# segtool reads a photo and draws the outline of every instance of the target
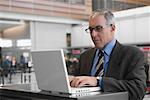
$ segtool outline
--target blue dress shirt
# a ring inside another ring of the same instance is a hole
[[[116,39],[114,39],[108,43],[102,50],[104,53],[104,66],[103,64],[104,71],[104,75],[106,73],[108,66],[111,53],[116,43]],[[91,76],[94,76],[96,72],[96,65],[98,61],[99,57],[98,55],[99,51],[99,49],[96,49],[96,53],[94,59],[93,66],[92,64]],[[102,77],[100,77],[100,83],[99,81],[101,88],[103,87],[102,83],[103,85],[102,81]]]

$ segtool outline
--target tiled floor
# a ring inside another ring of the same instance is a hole
[[[34,72],[30,72],[32,73],[21,73],[23,74],[19,73],[13,74],[11,77],[11,82],[10,79],[10,75],[7,76],[9,77],[4,77],[4,85],[12,85],[15,84],[15,85],[18,84],[31,84],[31,91],[39,91],[36,80],[36,77]],[[2,82],[2,78],[0,78],[1,80],[0,81],[0,85],[3,85]]]
[[[9,73],[7,77],[4,76],[4,84],[15,84],[28,83],[34,83],[36,81],[35,77],[35,73],[33,72],[31,73],[21,73],[23,74],[19,73],[13,74],[11,77],[11,81],[10,79],[10,75]],[[21,76],[22,76],[22,77],[21,78]],[[1,81],[2,83],[2,80]]]

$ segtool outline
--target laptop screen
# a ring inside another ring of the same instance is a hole
[[[65,61],[64,56],[63,50],[61,49],[57,50],[53,50],[43,51],[31,51],[33,62],[33,66],[35,70],[35,73],[38,86],[39,89],[49,91],[56,91],[68,93],[69,89],[69,83],[67,70]]]
[[[37,81],[38,87],[39,89],[53,92],[64,93],[70,93],[68,94],[76,93],[98,91],[100,90],[100,87],[94,87],[76,88],[71,88],[70,85],[68,77],[68,74],[65,61],[64,54],[62,49],[57,50],[41,51],[33,51],[31,52],[33,60],[33,66],[35,70],[35,73]]]

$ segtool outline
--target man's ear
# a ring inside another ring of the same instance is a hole
[[[111,24],[111,31],[115,31],[116,27],[115,24]]]

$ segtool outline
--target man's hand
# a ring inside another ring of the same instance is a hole
[[[97,85],[97,81],[96,77],[88,76],[80,76],[72,78],[73,79],[70,84],[72,88],[73,87],[80,87],[88,85],[91,86],[96,86]]]
[[[69,80],[70,83],[74,80],[75,76],[72,76],[70,75],[68,76]]]

